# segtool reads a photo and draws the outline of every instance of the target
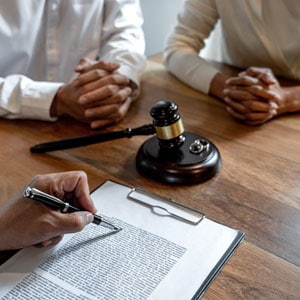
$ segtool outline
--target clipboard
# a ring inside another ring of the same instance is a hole
[[[137,202],[142,205],[149,208],[151,211],[153,213],[163,217],[170,217],[183,222],[187,223],[191,225],[196,225],[200,223],[205,217],[205,213],[199,210],[194,209],[179,203],[170,198],[166,198],[142,188],[138,187],[133,187],[129,193],[127,197],[132,200]],[[231,257],[238,246],[243,240],[245,237],[245,233],[239,231],[235,239],[219,261],[217,265],[212,269],[210,273],[207,277],[203,282],[191,300],[195,300],[200,299],[213,281],[221,271],[224,266],[229,259]]]
[[[68,294],[65,292],[57,296],[61,299],[69,299],[71,293],[80,292],[85,299],[95,299],[98,293],[102,298],[115,300],[120,299],[175,299],[179,300],[200,299],[244,238],[245,233],[209,219],[204,213],[185,206],[171,199],[166,199],[158,195],[143,189],[130,187],[111,180],[107,180],[92,192],[91,196],[102,216],[123,229],[105,239],[97,239],[93,238],[90,230],[106,230],[91,224],[81,232],[73,234],[65,235],[61,243],[52,248],[27,248],[20,251],[0,268],[0,280],[2,284],[0,291],[0,298],[8,297],[10,292],[20,294],[25,300],[27,291],[17,287],[20,282],[31,293],[36,292],[40,297],[47,280],[56,280],[55,273],[62,268],[73,276],[62,276],[54,282],[50,281],[49,284],[61,285],[62,290],[68,287]],[[82,243],[70,252],[70,243],[79,239],[86,236],[92,237],[86,245]],[[42,276],[41,284],[35,277],[35,290],[31,291],[31,285],[26,282],[27,278],[31,278],[32,274]],[[86,259],[95,256],[92,264],[96,267],[91,274],[88,268],[84,268]],[[139,288],[153,285],[156,279],[155,286],[148,294],[139,294]],[[118,294],[120,275],[124,285],[123,289],[130,293],[126,296]],[[78,291],[79,281],[86,277],[86,283],[81,286],[82,290]],[[93,277],[93,289],[85,290],[89,285],[91,280],[89,276]],[[64,255],[63,261],[73,261],[69,264],[61,264],[59,258]],[[79,276],[73,291],[72,282],[75,276]],[[101,274],[102,270],[108,271],[112,282],[107,279],[107,273]],[[130,272],[120,273],[120,268]],[[146,270],[140,277],[141,268]],[[144,282],[136,285],[135,280]],[[106,251],[110,251],[110,256],[105,255]],[[82,271],[77,273],[78,268]],[[98,290],[98,286],[103,288]]]
[[[155,193],[146,190],[142,188],[137,187],[132,189],[128,194],[128,198],[139,203],[144,206],[149,207],[152,212],[153,213],[163,217],[171,217],[180,221],[188,223],[192,225],[196,225],[200,223],[206,214],[201,211],[190,208],[179,203],[175,201],[170,198],[165,198]]]

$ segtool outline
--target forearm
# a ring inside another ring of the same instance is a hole
[[[193,53],[181,50],[177,50],[172,53],[165,51],[164,63],[168,71],[178,78],[180,80],[186,84],[203,93],[208,94],[210,86],[212,80],[218,72],[218,70],[201,58],[197,53]]]

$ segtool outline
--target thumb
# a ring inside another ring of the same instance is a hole
[[[87,225],[93,222],[94,218],[93,214],[91,212],[85,211],[78,211],[80,212],[75,212],[67,214],[62,214],[61,225],[62,232],[60,233],[72,233],[80,231]]]

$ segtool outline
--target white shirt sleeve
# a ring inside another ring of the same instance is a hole
[[[144,53],[145,49],[145,42],[144,33],[142,29],[143,21],[142,13],[139,1],[126,0],[118,1],[110,1],[106,1],[106,9],[102,29],[102,47],[100,47],[99,58],[103,60],[118,62],[121,66],[118,72],[132,80],[138,87],[140,82],[141,76],[145,66],[146,60]]]
[[[106,0],[58,1],[54,0],[38,1],[28,9],[28,2],[16,0],[1,3],[0,26],[0,40],[2,56],[0,62],[0,117],[14,119],[19,118],[49,120],[54,120],[50,115],[50,109],[52,101],[59,87],[64,83],[70,82],[74,77],[79,76],[73,71],[81,58],[86,57],[94,59],[98,55],[99,59],[120,63],[121,67],[118,71],[138,85],[146,62],[144,54],[145,44],[142,26],[143,21],[139,0]]]
[[[50,116],[50,109],[52,101],[58,89],[62,85],[61,83],[45,82],[34,81],[22,75],[11,75],[4,78],[0,78],[0,116],[5,118],[12,119],[22,118],[25,119],[35,119],[51,121],[57,120]]]

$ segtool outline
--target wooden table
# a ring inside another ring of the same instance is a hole
[[[253,127],[238,123],[229,116],[221,102],[198,92],[186,86],[167,73],[161,63],[150,59],[144,76],[141,98],[134,104],[126,117],[121,123],[96,132],[110,132],[153,122],[149,112],[153,104],[160,100],[171,100],[178,104],[185,130],[206,137],[217,146],[221,154],[223,164],[220,173],[207,182],[190,186],[173,186],[154,181],[139,174],[135,166],[135,156],[141,144],[150,137],[141,136],[44,154],[33,154],[29,152],[30,146],[47,141],[70,137],[96,133],[86,125],[65,119],[52,123],[24,120],[0,120],[1,148],[0,155],[1,167],[0,190],[2,203],[18,191],[36,174],[81,169],[87,171],[91,190],[109,177],[136,187],[140,186],[176,200],[197,209],[204,211],[208,217],[245,232],[246,238],[209,288],[202,299],[300,299],[300,131],[300,117],[296,114],[282,117],[261,126]]]

